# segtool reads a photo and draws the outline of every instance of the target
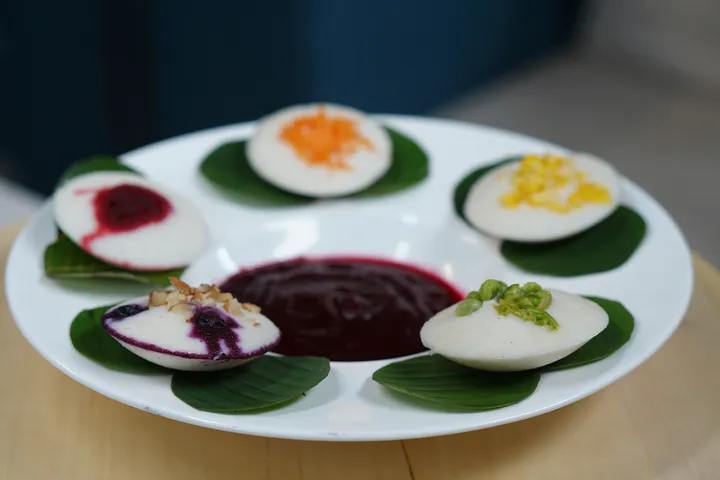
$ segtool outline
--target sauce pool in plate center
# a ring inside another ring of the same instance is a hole
[[[373,258],[338,257],[321,259],[300,258],[261,266],[241,271],[224,281],[220,289],[231,294],[240,301],[253,303],[262,307],[263,311],[281,330],[281,341],[274,351],[286,355],[310,355],[324,357],[334,361],[363,361],[394,358],[426,351],[419,334],[422,325],[436,313],[462,299],[463,295],[454,287],[436,275],[413,266]]]

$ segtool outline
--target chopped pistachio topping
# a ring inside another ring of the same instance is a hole
[[[497,280],[489,279],[484,282],[481,286],[479,290],[479,296],[482,301],[489,301],[493,299],[497,296],[502,294],[507,289],[507,285],[502,282]]]
[[[535,307],[545,311],[550,305],[552,301],[552,296],[548,290],[542,290],[532,296],[531,300],[533,301]]]
[[[481,297],[481,292],[476,291],[472,291],[467,294],[466,299],[473,299],[481,301],[481,302],[485,300]]]
[[[550,306],[552,302],[552,296],[549,291],[544,289],[538,284],[534,282],[527,282],[522,287],[518,284],[514,284],[510,286],[500,298],[497,305],[495,307],[499,314],[505,316],[512,314],[521,319],[535,324],[535,325],[547,327],[550,330],[555,330],[560,327],[556,320],[546,311]]]
[[[525,321],[533,323],[539,326],[544,326],[551,330],[556,330],[559,326],[556,320],[546,311],[533,306],[522,307],[514,303],[509,303],[502,300],[495,306],[498,313],[503,316],[513,315]]]
[[[518,284],[513,284],[506,289],[503,293],[500,298],[505,299],[503,300],[510,301],[519,298],[523,297],[523,292]]]
[[[513,315],[525,321],[553,330],[559,328],[557,321],[546,311],[552,303],[552,294],[533,281],[523,285],[515,284],[508,286],[499,280],[487,279],[478,290],[469,292],[464,300],[457,305],[455,311],[457,316],[465,316],[470,315],[481,308],[484,302],[498,300],[494,307],[499,314],[503,316]]]
[[[526,293],[526,294],[538,292],[542,290],[542,287],[538,284],[534,282],[526,282],[521,288],[522,292]]]
[[[482,307],[483,303],[482,301],[475,299],[471,298],[464,300],[457,305],[455,310],[457,316],[466,316],[471,314],[478,310]]]
[[[501,281],[489,279],[482,284],[479,290],[472,291],[467,294],[465,299],[456,306],[456,316],[466,316],[471,314],[480,309],[484,302],[492,300],[505,292],[507,285]]]

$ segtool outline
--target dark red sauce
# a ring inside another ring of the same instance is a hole
[[[461,299],[461,293],[436,275],[414,267],[383,260],[355,258],[300,259],[266,265],[240,272],[227,280],[219,287],[241,301],[261,305],[263,313],[279,327],[282,333],[281,341],[273,351],[287,355],[316,355],[339,361],[362,361],[400,357],[424,351],[419,335],[423,323],[436,313]]]
[[[168,217],[172,210],[172,205],[165,197],[147,188],[138,185],[128,184],[121,184],[109,188],[93,189],[80,189],[75,191],[76,195],[94,194],[93,205],[97,226],[96,230],[82,237],[81,245],[85,250],[90,250],[91,244],[98,239],[110,235],[132,231],[141,227],[161,222]]]

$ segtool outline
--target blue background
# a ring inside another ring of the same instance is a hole
[[[372,112],[422,114],[537,57],[570,42],[581,0],[363,0],[192,1],[176,0],[78,0],[66,2],[47,0],[6,0],[0,3],[0,151],[16,161],[17,181],[48,195],[57,177],[73,161],[96,153],[116,154],[170,136],[219,125],[251,120],[288,104],[307,101],[334,101]]]

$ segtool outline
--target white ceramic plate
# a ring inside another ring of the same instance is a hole
[[[368,254],[412,262],[433,269],[463,289],[473,289],[489,276],[516,283],[534,279],[546,286],[621,300],[637,319],[633,339],[612,357],[584,367],[543,375],[535,394],[516,405],[488,412],[459,414],[436,412],[396,400],[371,379],[372,372],[387,362],[333,363],[329,377],[299,401],[285,408],[256,415],[222,415],[197,411],[175,398],[169,389],[170,377],[149,377],[110,371],[75,352],[67,335],[70,322],[80,310],[117,301],[148,291],[143,286],[118,288],[104,283],[60,283],[44,277],[42,266],[43,249],[55,239],[50,204],[46,204],[21,233],[11,251],[6,272],[7,295],[12,314],[25,337],[50,362],[77,381],[113,399],[156,414],[206,427],[263,436],[320,440],[382,440],[424,437],[475,430],[532,417],[582,399],[625,375],[651,356],[674,332],[686,311],[692,291],[692,268],[690,252],[676,224],[655,200],[629,180],[623,180],[623,201],[641,213],[649,225],[646,239],[629,262],[612,272],[572,278],[532,276],[513,268],[498,253],[498,243],[471,230],[453,212],[451,198],[455,184],[469,171],[504,156],[545,149],[562,153],[560,148],[541,141],[489,128],[446,121],[383,115],[389,125],[415,138],[429,152],[432,175],[421,185],[393,196],[358,200],[329,201],[308,207],[258,210],[239,205],[217,194],[198,173],[198,166],[205,154],[224,141],[248,137],[253,124],[225,127],[164,141],[125,155],[124,160],[157,181],[164,182],[196,200],[210,222],[215,244],[183,276],[190,284],[218,280],[246,265],[305,254]]]

